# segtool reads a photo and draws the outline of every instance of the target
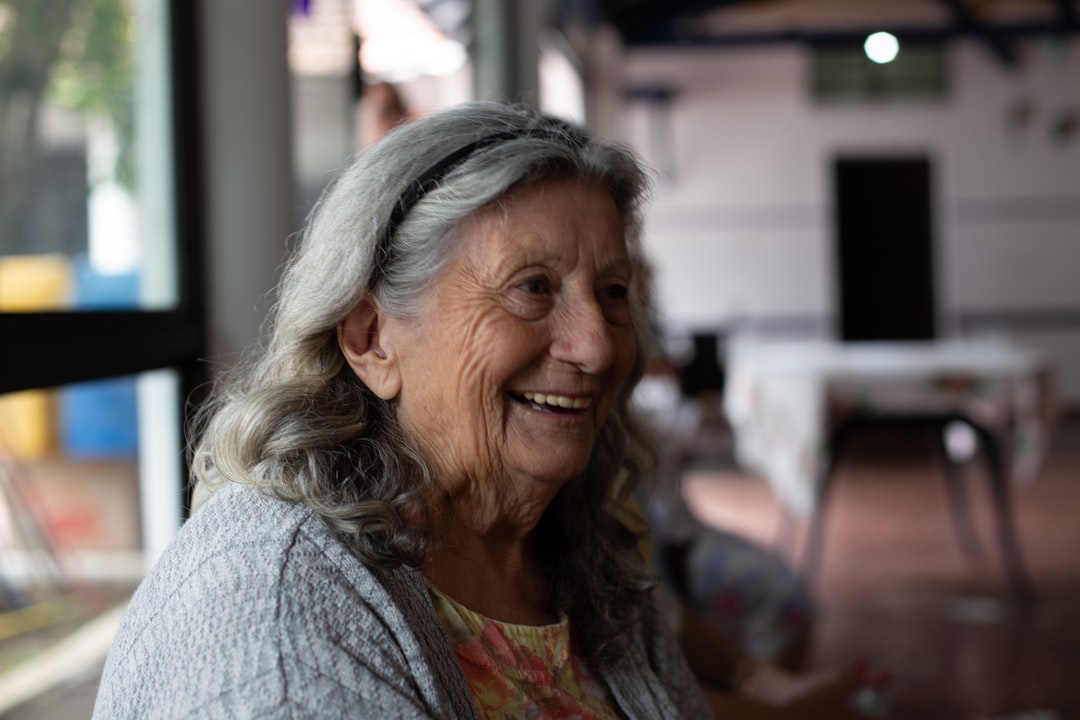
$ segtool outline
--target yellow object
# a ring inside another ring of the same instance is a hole
[[[24,312],[69,309],[73,285],[72,273],[69,260],[66,256],[58,254],[49,255],[11,256],[0,257],[0,311],[11,312]]]
[[[56,448],[56,417],[54,396],[51,391],[35,390],[0,395],[0,452],[10,453],[16,457],[25,460],[39,458],[49,454]]]
[[[0,312],[27,312],[65,310],[69,308],[73,287],[73,275],[68,257],[61,254],[6,256],[0,257]],[[55,413],[52,393],[45,391],[28,391],[0,396],[0,448],[22,459],[36,458],[48,454],[55,446]]]
[[[42,600],[32,605],[15,610],[0,613],[0,640],[6,639],[56,624],[71,619],[77,615],[77,608],[71,597],[65,596],[57,596]]]

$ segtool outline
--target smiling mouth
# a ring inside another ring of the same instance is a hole
[[[519,393],[511,393],[512,397],[517,401],[536,410],[548,412],[565,413],[579,413],[591,407],[592,399],[587,397],[575,397],[526,391]]]

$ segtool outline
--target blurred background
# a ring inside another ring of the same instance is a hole
[[[918,447],[880,439],[848,465],[838,482],[866,495],[838,496],[818,587],[824,620],[812,663],[843,662],[866,651],[897,673],[895,706],[898,717],[978,718],[1028,711],[1056,718],[1080,717],[1080,631],[1068,611],[1080,597],[1080,455],[1075,411],[1080,407],[1080,2],[1062,0],[0,0],[0,717],[87,717],[102,659],[123,602],[186,517],[185,422],[209,382],[258,338],[280,267],[309,209],[335,170],[393,123],[474,98],[526,101],[636,148],[656,177],[644,235],[656,282],[656,321],[670,365],[684,368],[703,347],[722,395],[728,348],[740,340],[940,339],[1009,342],[1039,356],[1037,461],[1014,495],[1018,530],[1041,604],[1034,615],[1013,610],[1000,569],[971,570],[938,534],[937,461]],[[735,433],[682,383],[675,410],[693,404],[691,427],[667,428],[695,451],[679,471],[698,515],[770,545],[788,510],[759,473],[738,463]],[[963,466],[978,486],[982,469]],[[910,530],[916,518],[934,531]]]

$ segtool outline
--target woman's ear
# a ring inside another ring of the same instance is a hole
[[[388,401],[397,398],[401,389],[401,379],[395,358],[386,346],[386,336],[383,319],[368,295],[337,325],[338,344],[346,360],[359,379],[380,398]]]

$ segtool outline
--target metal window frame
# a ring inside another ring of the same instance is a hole
[[[174,176],[178,286],[179,292],[177,308],[166,311],[86,311],[0,314],[0,393],[58,386],[167,368],[178,373],[181,396],[177,404],[182,427],[187,427],[188,415],[202,397],[208,373],[204,358],[207,334],[203,267],[205,228],[203,199],[199,190],[203,167],[203,141],[200,125],[198,3],[187,0],[168,1],[173,112]],[[185,508],[189,506],[189,483],[178,489]],[[188,479],[186,465],[181,476]]]
[[[204,355],[206,329],[202,263],[203,254],[204,216],[198,181],[202,170],[198,104],[197,3],[186,0],[170,0],[169,7],[174,119],[173,138],[175,151],[174,180],[179,298],[177,308],[169,311],[97,311],[0,313],[0,336],[4,350],[0,354],[0,393],[42,388],[169,367],[177,369],[184,378],[186,392],[199,385],[204,372],[198,359]]]

